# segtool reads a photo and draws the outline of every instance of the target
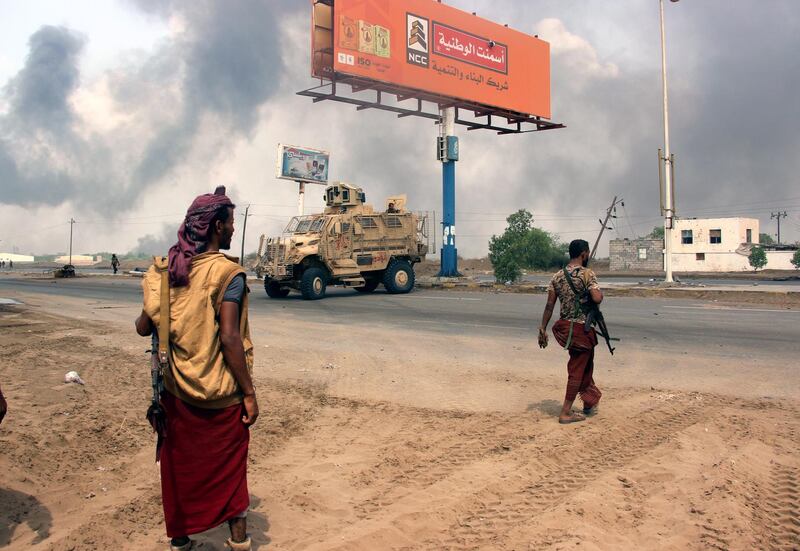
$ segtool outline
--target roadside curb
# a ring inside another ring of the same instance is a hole
[[[610,286],[602,288],[604,295],[611,297],[651,297],[682,299],[696,299],[757,302],[767,304],[800,304],[800,292],[796,291],[738,290],[726,290],[702,288],[677,288],[619,287]],[[504,293],[535,294],[546,294],[549,286],[538,284],[500,285],[489,282],[437,282],[417,281],[416,288],[423,289]]]

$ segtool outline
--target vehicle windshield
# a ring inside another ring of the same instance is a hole
[[[318,231],[324,222],[324,218],[315,216],[304,216],[300,217],[293,217],[285,228],[284,233],[306,233],[310,231]]]

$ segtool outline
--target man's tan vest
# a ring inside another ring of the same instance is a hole
[[[188,286],[170,289],[170,370],[163,375],[166,390],[180,399],[197,407],[214,409],[227,407],[242,402],[242,394],[232,372],[228,369],[223,356],[220,338],[219,314],[225,290],[236,275],[246,273],[234,259],[218,252],[211,252],[198,255],[192,259]],[[143,278],[144,310],[155,324],[159,323],[161,271],[153,264]],[[245,290],[240,309],[240,328],[248,371],[252,374],[253,362],[253,346],[250,336],[248,318],[248,291]]]

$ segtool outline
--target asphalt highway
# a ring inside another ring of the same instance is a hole
[[[691,277],[687,276],[678,278],[682,283],[692,286],[710,286],[743,287],[776,286],[790,288],[794,290],[800,289],[800,276],[795,275],[787,277],[773,279],[762,279],[756,280],[744,278],[737,278]],[[628,285],[643,284],[663,282],[663,277],[653,278],[642,276],[616,275],[603,275],[602,280],[608,284]],[[93,266],[89,268],[83,267],[78,268],[79,273],[91,276],[105,275],[112,276],[112,271],[110,267]],[[539,274],[528,274],[522,276],[521,281],[526,283],[547,284],[552,276]],[[9,269],[0,269],[0,274],[13,277],[15,272],[20,274],[30,272],[39,272],[20,266],[19,268]],[[480,274],[472,277],[479,282],[495,282],[494,276]],[[142,262],[142,269],[146,269],[146,262]],[[40,272],[49,271],[40,268]]]
[[[259,281],[251,280],[250,312],[271,323],[312,321],[320,323],[382,326],[450,334],[485,336],[515,336],[534,339],[545,301],[545,295],[417,290],[407,295],[389,295],[381,289],[367,296],[351,290],[329,288],[327,297],[319,301],[305,301],[295,292],[285,299],[268,299]],[[796,358],[800,348],[800,310],[758,305],[726,305],[707,301],[649,298],[609,297],[602,306],[609,328],[622,341],[617,345],[671,354],[714,351],[716,355],[727,356],[768,354]],[[0,298],[23,299],[30,294],[43,298],[49,295],[80,298],[105,304],[134,306],[141,301],[140,280],[129,278],[81,278],[70,280],[33,279],[14,279],[0,277]]]

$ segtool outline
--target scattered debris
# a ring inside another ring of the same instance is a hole
[[[336,367],[334,364],[330,362],[323,365],[323,369],[335,369]]]
[[[623,476],[618,476],[617,478],[622,484],[625,488],[630,488],[633,486],[633,482],[630,481],[630,480]]]
[[[72,371],[65,373],[64,380],[65,383],[74,383],[82,385],[85,385],[85,383],[76,371]]]

